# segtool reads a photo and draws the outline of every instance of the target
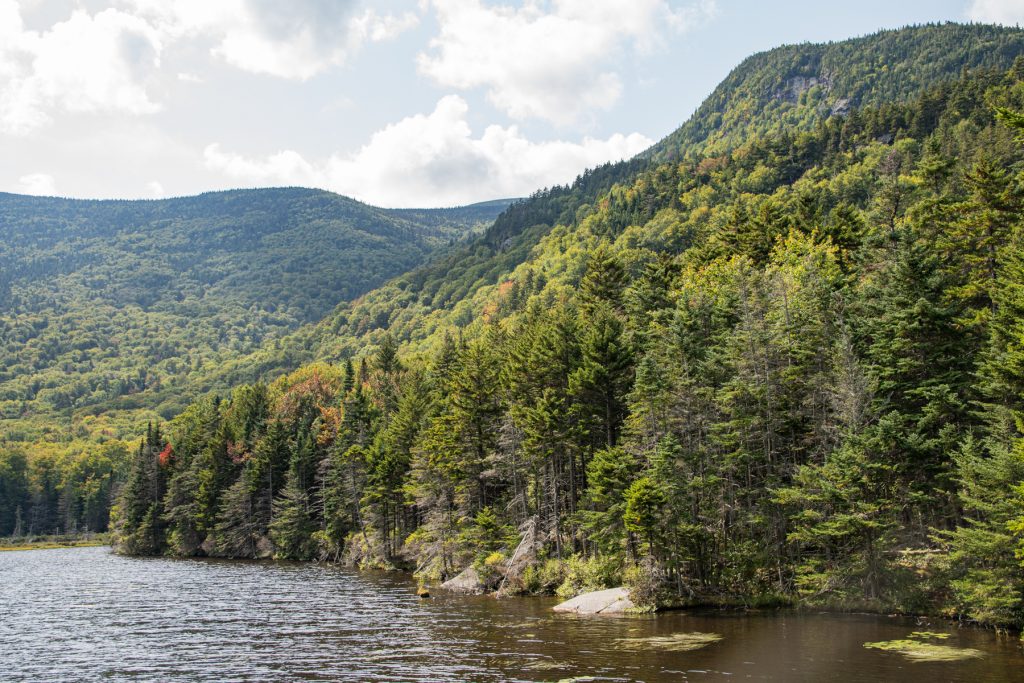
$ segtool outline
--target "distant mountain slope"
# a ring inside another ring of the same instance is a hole
[[[968,25],[948,23],[883,31],[864,37],[834,43],[789,45],[756,54],[743,61],[712,93],[685,124],[651,149],[649,155],[663,160],[691,156],[699,152],[717,153],[735,146],[752,133],[769,134],[807,130],[835,113],[848,113],[861,107],[906,102],[936,83],[957,78],[963,70],[989,69],[1006,70],[1024,50],[1024,30],[986,25]]]
[[[290,248],[280,267],[250,264],[243,258],[222,256],[241,269],[224,294],[243,291],[250,297],[229,305],[230,296],[206,299],[177,288],[183,301],[166,303],[190,318],[189,337],[212,340],[197,353],[184,353],[180,345],[167,357],[161,349],[171,324],[162,318],[164,308],[148,306],[146,321],[124,320],[119,327],[131,331],[130,348],[146,348],[142,356],[126,363],[111,352],[106,370],[91,377],[114,377],[115,387],[63,383],[60,373],[45,374],[19,356],[20,367],[0,368],[0,411],[9,416],[32,413],[33,408],[93,406],[91,412],[157,407],[162,416],[174,415],[192,397],[211,390],[224,391],[237,384],[275,376],[315,359],[336,360],[372,349],[387,330],[418,348],[429,348],[443,330],[471,325],[492,305],[495,288],[536,257],[542,242],[563,239],[571,250],[574,231],[590,216],[589,232],[611,235],[651,220],[660,208],[672,204],[671,175],[707,173],[727,150],[773,138],[777,143],[828,121],[852,121],[859,132],[872,138],[908,134],[921,136],[933,128],[936,108],[922,101],[915,120],[901,124],[906,130],[875,129],[857,122],[861,108],[870,105],[877,111],[924,97],[939,101],[964,70],[1006,72],[1024,53],[1024,29],[946,24],[905,28],[832,44],[785,46],[751,57],[730,74],[687,123],[636,159],[588,170],[569,186],[551,188],[510,206],[479,236],[411,264],[409,269],[392,271],[354,293],[339,296],[319,266],[336,258],[313,246],[305,256]],[[760,182],[767,187],[794,181],[807,167],[801,161],[788,168],[776,168]],[[347,301],[316,322],[278,339],[278,332],[312,319],[338,301]],[[401,238],[402,228],[391,225],[391,233],[374,238],[425,253]],[[318,240],[330,226],[313,220],[295,229]],[[381,212],[405,225],[424,219],[419,211]],[[154,367],[142,358],[159,357],[157,377],[139,377],[136,369]],[[173,273],[148,264],[146,277],[174,280]],[[250,308],[266,300],[286,302],[284,309]],[[51,319],[46,324],[62,340],[70,334]],[[311,195],[306,216],[316,215],[319,200]],[[129,300],[137,288],[126,286],[117,291]],[[458,211],[489,211],[498,207],[487,204]],[[77,372],[78,355],[62,357]],[[350,258],[364,251],[339,249]],[[54,342],[42,342],[44,357]],[[579,273],[564,274],[570,284]],[[439,214],[429,211],[428,225]],[[76,329],[89,328],[73,320]]]
[[[85,201],[0,194],[0,418],[43,416],[59,411],[106,403],[161,385],[205,362],[220,361],[256,349],[262,342],[319,319],[340,302],[361,295],[391,277],[421,263],[434,250],[489,224],[508,202],[438,210],[382,210],[326,191],[292,188],[221,192],[159,201]]]
[[[1011,67],[1024,72],[1024,29],[980,25],[941,24],[906,28],[835,43],[786,46],[750,57],[732,72],[688,121],[648,151],[631,160],[588,170],[569,186],[551,188],[510,206],[484,234],[393,280],[333,312],[317,325],[303,328],[286,339],[197,375],[192,383],[197,392],[273,376],[302,363],[319,359],[332,360],[365,352],[388,330],[415,347],[436,343],[440,331],[476,322],[492,303],[497,284],[511,280],[515,269],[536,260],[544,242],[563,240],[562,249],[570,252],[579,224],[596,213],[587,230],[607,237],[649,222],[661,208],[672,205],[671,175],[681,188],[685,176],[706,177],[718,163],[728,163],[724,149],[747,144],[746,155],[773,156],[771,151],[749,148],[755,140],[788,147],[786,140],[831,120],[868,137],[927,136],[937,124],[938,113],[956,96],[965,100],[958,107],[966,112],[978,92],[952,92],[963,72],[988,72],[999,78]],[[762,179],[765,187],[779,187],[798,178],[822,151],[809,149],[803,159]],[[916,100],[914,118],[895,129],[885,111]],[[873,106],[871,121],[860,122],[862,107]],[[804,90],[812,78],[829,80]],[[562,275],[571,283],[579,272]]]
[[[770,133],[775,107],[748,109],[750,131],[727,154],[714,142],[692,144],[676,160],[645,159],[589,172],[571,187],[548,190],[509,208],[488,231],[257,353],[197,374],[226,401],[202,397],[158,432],[150,428],[126,479],[116,532],[123,551],[138,554],[256,556],[271,548],[278,558],[339,560],[363,567],[413,567],[424,582],[443,581],[469,566],[502,582],[503,591],[570,593],[626,584],[652,608],[665,595],[671,603],[775,604],[938,615],[1017,628],[1024,626],[1024,576],[1021,571],[1024,465],[1024,144],[1024,60],[1007,50],[1002,69],[966,69],[951,81],[920,67],[910,76],[873,84],[887,101]],[[969,65],[990,30],[944,27],[904,56],[906,64],[924,64],[938,50]],[[224,391],[234,379],[270,377],[305,359],[322,360],[273,381]],[[888,57],[865,41],[850,67]]]

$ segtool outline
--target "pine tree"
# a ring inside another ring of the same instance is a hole
[[[602,553],[621,553],[625,540],[625,521],[626,492],[637,475],[638,464],[631,454],[620,446],[596,451],[587,466],[587,479],[588,485],[583,508],[579,513],[582,520],[582,525],[589,538]]]
[[[165,500],[165,520],[168,524],[168,547],[173,554],[179,556],[192,556],[198,554],[207,534],[199,528],[199,508],[196,497],[198,486],[194,471],[191,467],[185,466],[174,473],[169,482]]]
[[[309,515],[310,504],[308,495],[290,475],[288,480],[278,497],[274,502],[274,517],[269,530],[275,550],[274,556],[279,559],[300,560],[308,560],[314,558],[315,546],[312,535],[316,528]]]
[[[422,517],[420,525],[406,543],[419,559],[420,572],[439,577],[451,577],[465,566],[456,548],[456,539],[465,520],[459,510],[457,491],[465,476],[461,468],[459,422],[449,409],[432,419],[414,451],[410,476],[411,480],[407,489]]]
[[[883,447],[899,465],[912,493],[932,500],[949,494],[951,469],[946,453],[955,450],[959,425],[966,424],[972,355],[968,344],[973,343],[958,324],[962,309],[950,295],[950,282],[940,266],[936,255],[923,244],[905,235],[899,239],[892,261],[862,295],[867,303],[859,323],[864,334],[871,375],[877,381],[875,410],[890,428],[885,433],[892,440]]]
[[[1024,502],[1014,491],[1024,480],[1024,453],[1018,440],[1012,449],[999,444],[986,445],[968,436],[957,456],[957,474],[960,501],[964,509],[964,521],[953,530],[940,532],[940,538],[948,544],[953,608],[966,618],[1001,625],[1018,625],[1024,622],[1024,575],[1014,553],[1024,529],[1015,528],[1013,523],[1024,515]]]
[[[137,450],[119,505],[120,518],[116,544],[127,554],[150,555],[160,554],[164,548],[166,527],[163,517],[163,498],[166,487],[166,469],[161,465],[159,456],[166,446],[158,426],[149,424],[145,438]]]
[[[370,453],[367,502],[371,503],[375,512],[375,527],[381,531],[383,546],[390,557],[397,556],[407,521],[405,513],[403,485],[409,472],[412,456],[412,450],[423,428],[431,406],[429,388],[422,374],[412,371],[403,382],[394,415],[388,424],[379,434]]]
[[[355,384],[355,373],[352,362],[350,357],[345,359],[342,387],[342,397],[347,396],[353,388]]]
[[[591,308],[602,304],[616,311],[622,311],[623,299],[627,283],[627,276],[617,258],[604,241],[589,255],[585,273],[579,286],[581,307],[587,313]]]
[[[625,337],[623,324],[607,304],[595,305],[587,320],[581,345],[582,363],[570,378],[570,391],[578,402],[590,430],[592,443],[597,447],[611,447],[617,444],[622,423],[626,413],[625,399],[633,379],[633,353]]]
[[[894,502],[897,496],[893,466],[888,458],[868,455],[875,449],[871,437],[852,442],[832,453],[826,463],[802,466],[797,473],[792,485],[776,490],[776,501],[789,509],[790,529],[787,540],[797,545],[800,560],[796,567],[795,583],[798,590],[810,602],[835,598],[882,600],[889,588],[886,582],[896,577],[895,568],[887,561],[885,553],[891,541],[887,536],[898,524]]]
[[[968,324],[983,327],[995,311],[995,292],[1005,257],[1005,248],[1023,206],[1022,199],[1016,191],[1006,170],[991,157],[982,156],[964,176],[969,195],[967,199],[950,208],[956,217],[943,232],[940,243],[947,260],[956,265],[957,287],[954,294],[969,308],[964,314]]]
[[[259,542],[268,529],[264,525],[264,517],[258,508],[260,500],[251,468],[247,468],[243,473],[225,492],[222,498],[220,514],[214,532],[217,554],[229,557],[254,558],[258,555]]]
[[[30,500],[29,485],[29,464],[25,453],[20,450],[0,448],[0,536],[20,536],[24,528],[24,514]]]
[[[667,498],[661,484],[648,476],[642,476],[634,481],[624,493],[625,506],[623,517],[626,530],[639,535],[647,544],[648,553],[657,559],[662,553],[663,547],[661,543]]]
[[[471,344],[460,357],[460,367],[453,380],[453,391],[450,397],[451,415],[456,424],[461,444],[460,469],[465,478],[460,497],[465,515],[473,515],[489,503],[492,483],[485,473],[491,466],[496,447],[499,417],[501,408],[498,398],[500,364],[498,358],[501,340],[493,333]]]
[[[664,252],[659,252],[654,260],[646,263],[640,277],[626,293],[626,298],[630,327],[636,338],[636,345],[642,347],[646,345],[648,338],[647,333],[651,328],[652,323],[665,324],[669,322],[673,305],[671,298],[671,287],[680,270],[672,255]]]

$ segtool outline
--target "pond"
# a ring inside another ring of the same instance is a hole
[[[1018,638],[932,620],[877,616],[772,612],[680,612],[638,617],[581,617],[551,613],[552,599],[473,597],[436,593],[432,599],[420,600],[410,577],[399,574],[358,572],[328,565],[290,563],[126,558],[111,554],[107,547],[0,553],[0,679],[7,681],[532,681],[589,680],[600,681],[869,681],[998,683],[1024,680],[1024,656]]]

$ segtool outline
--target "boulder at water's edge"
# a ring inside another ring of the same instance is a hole
[[[557,612],[564,612],[580,614],[621,614],[634,607],[634,603],[630,600],[628,588],[619,587],[600,591],[592,592],[583,594],[555,606],[553,610]]]
[[[477,594],[486,592],[486,587],[476,569],[472,565],[456,576],[440,585],[443,588],[455,592]]]

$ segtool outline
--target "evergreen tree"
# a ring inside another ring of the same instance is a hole
[[[625,399],[633,378],[633,353],[625,337],[623,324],[606,303],[594,306],[586,325],[581,344],[582,361],[580,367],[573,372],[570,381],[570,390],[577,400],[588,424],[592,441],[598,447],[611,447],[617,444],[622,423],[625,418]]]
[[[964,521],[953,530],[941,532],[941,538],[950,547],[949,560],[954,610],[966,618],[1001,625],[1018,624],[1024,619],[1024,576],[1015,554],[1023,530],[1013,524],[1024,515],[1024,502],[1015,491],[1024,481],[1024,459],[1019,440],[1012,449],[996,444],[985,450],[984,444],[968,437],[957,457],[957,473],[960,501],[964,509]]]
[[[163,497],[166,487],[165,465],[161,462],[160,455],[166,447],[159,427],[150,424],[145,438],[138,448],[121,500],[117,542],[127,553],[148,555],[161,553],[164,546],[165,524],[163,518]]]
[[[625,527],[628,531],[638,534],[647,544],[647,550],[653,556],[658,557],[662,551],[661,541],[667,498],[660,484],[648,476],[642,476],[634,481],[624,494],[625,504],[623,515]]]
[[[309,496],[290,475],[284,487],[274,503],[273,520],[270,524],[269,533],[275,549],[274,557],[279,559],[302,560],[312,559],[316,550],[311,536],[316,529],[309,515],[310,504]]]
[[[637,474],[638,465],[629,452],[620,447],[596,451],[587,466],[587,489],[584,509],[579,513],[583,522],[582,526],[595,546],[603,553],[621,553],[625,538],[625,518],[626,492]]]
[[[589,256],[585,272],[580,284],[580,299],[583,310],[587,312],[591,308],[602,304],[617,312],[623,308],[623,299],[627,283],[626,274],[618,260],[606,243],[602,242]]]

